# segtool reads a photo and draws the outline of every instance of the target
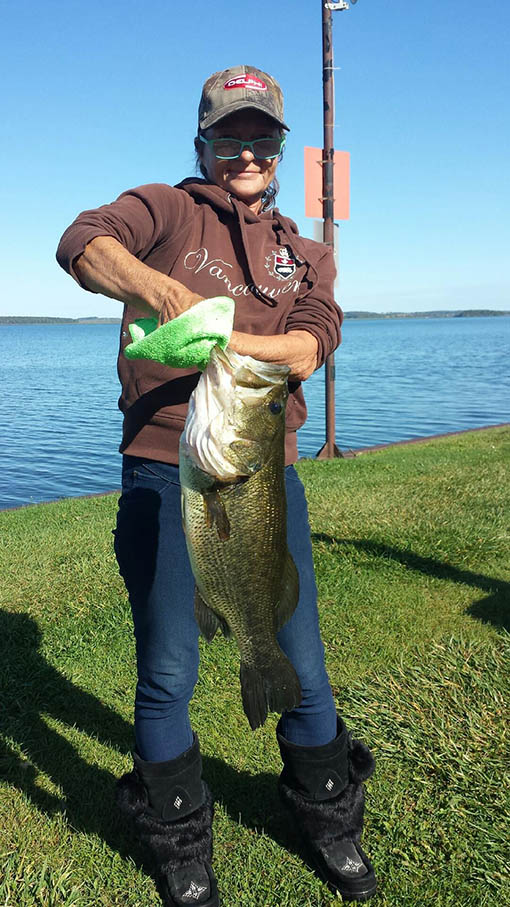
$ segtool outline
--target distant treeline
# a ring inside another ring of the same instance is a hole
[[[404,313],[400,312],[381,313],[377,313],[361,311],[345,311],[343,316],[347,319],[385,319],[408,318],[441,318],[464,317],[476,317],[499,316],[510,315],[510,311],[490,310],[477,309],[475,310],[437,310],[421,312]]]
[[[0,316],[0,324],[93,324],[120,324],[121,319],[117,318],[83,317],[84,318],[67,318],[44,316]]]
[[[360,311],[344,311],[344,319],[383,319],[412,318],[435,318],[505,316],[510,315],[510,311],[475,309],[477,310],[441,310],[406,313],[400,312],[380,313]],[[44,316],[0,316],[0,324],[120,324],[122,319],[116,318],[85,317],[79,318],[67,318]]]

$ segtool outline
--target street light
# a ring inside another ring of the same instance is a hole
[[[327,8],[333,11],[336,10],[340,10],[349,9],[349,5],[347,0],[337,0],[337,2],[329,2],[325,4],[326,8]],[[350,0],[351,4],[355,4],[358,0]]]
[[[334,249],[334,81],[332,23],[332,10],[349,10],[348,0],[336,0],[332,3],[321,0],[323,53],[323,105],[324,115],[323,176],[322,202],[323,206],[323,242]],[[334,353],[327,357],[325,368],[326,426],[326,442],[318,453],[316,458],[325,459],[349,456],[340,451],[335,442],[335,368]],[[352,4],[358,0],[350,0]]]

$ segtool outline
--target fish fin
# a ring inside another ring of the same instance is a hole
[[[216,525],[218,536],[221,541],[227,540],[230,536],[230,523],[226,511],[224,503],[219,495],[217,491],[203,493],[206,524],[209,529]]]
[[[297,605],[299,597],[299,575],[294,560],[288,551],[284,567],[282,578],[282,584],[281,597],[276,616],[277,630],[280,630],[293,614]]]
[[[224,619],[218,616],[206,603],[199,592],[198,588],[195,588],[195,598],[194,605],[195,617],[200,631],[207,641],[211,642],[219,628],[225,636],[230,636],[231,632],[230,628]]]
[[[243,707],[252,731],[264,724],[269,710],[281,713],[285,711],[290,711],[298,706],[302,699],[302,692],[299,680],[292,664],[282,652],[281,656],[272,663],[262,669],[246,665],[241,661],[240,676]]]

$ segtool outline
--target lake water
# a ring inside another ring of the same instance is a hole
[[[0,325],[3,353],[0,363],[1,394],[0,399],[1,436],[0,509],[28,504],[119,488],[121,415],[116,406],[119,389],[116,368],[119,327],[115,325],[32,325]],[[344,323],[344,340],[336,355],[336,442],[340,448],[359,448],[510,421],[510,316],[484,318],[348,320]],[[308,421],[299,434],[300,456],[314,456],[324,442],[324,370],[320,370],[304,385],[309,412]]]

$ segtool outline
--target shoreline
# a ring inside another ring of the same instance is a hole
[[[473,428],[449,432],[442,433],[416,438],[409,439],[361,448],[353,449],[347,448],[353,456],[357,456],[361,454],[383,450],[392,447],[424,443],[434,440],[488,430],[498,428],[510,427],[510,421],[501,423],[491,424]]]
[[[409,439],[363,448],[352,449],[350,448],[340,449],[342,455],[332,459],[336,460],[347,459],[352,459],[362,454],[374,452],[394,447],[399,447],[418,444],[446,438],[495,429],[510,427],[510,422],[503,422],[479,427]],[[5,513],[21,510],[30,507],[37,507],[67,500],[76,500],[89,499],[107,496],[111,494],[120,494],[120,487],[100,492],[96,492],[80,495],[56,498],[51,500],[17,505],[12,507],[0,508],[0,513]],[[297,462],[332,462],[330,461],[320,461],[315,457],[300,457]]]

